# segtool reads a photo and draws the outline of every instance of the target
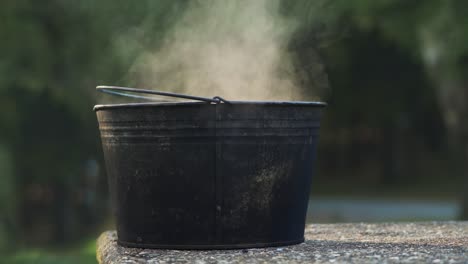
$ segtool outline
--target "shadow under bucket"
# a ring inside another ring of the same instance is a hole
[[[317,102],[256,102],[223,100],[223,102],[180,102],[95,105],[98,120],[114,211],[117,222],[118,244],[132,247],[178,249],[221,249],[280,246],[304,242],[304,231],[311,179],[313,173],[321,112],[325,104]]]

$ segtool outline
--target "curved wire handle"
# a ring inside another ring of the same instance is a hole
[[[228,103],[230,102],[218,96],[211,98],[201,97],[182,94],[167,92],[158,91],[143,89],[126,87],[110,86],[97,86],[95,90],[105,93],[116,95],[129,97],[134,98],[150,100],[155,101],[162,101],[153,97],[130,94],[130,93],[134,93],[153,94],[155,95],[171,97],[187,99],[200,101],[217,104],[220,103]]]

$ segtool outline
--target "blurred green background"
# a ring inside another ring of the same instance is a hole
[[[468,2],[459,0],[427,0],[423,1],[385,0],[325,1],[283,0],[280,7],[281,15],[297,20],[299,25],[288,48],[297,56],[296,66],[308,75],[304,88],[315,86],[314,92],[329,104],[322,125],[317,173],[313,181],[309,222],[447,220],[468,219],[468,73]],[[137,55],[147,48],[157,49],[167,32],[185,10],[188,1],[179,0],[139,1],[45,0],[0,1],[0,252],[9,263],[95,263],[95,240],[100,232],[113,227],[108,208],[108,194],[97,125],[92,106],[103,99],[93,90],[97,84],[133,85],[126,75]],[[134,35],[133,43],[123,42],[120,36]]]

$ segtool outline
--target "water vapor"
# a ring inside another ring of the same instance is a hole
[[[288,44],[297,26],[296,22],[281,15],[279,11],[279,1],[273,0],[239,0],[235,1],[207,0],[190,1],[185,12],[166,36],[161,46],[156,51],[147,51],[142,54],[131,69],[139,87],[151,87],[158,90],[180,92],[194,95],[212,97],[216,95],[232,100],[296,100],[301,99],[301,95],[293,65],[292,57],[288,50]]]

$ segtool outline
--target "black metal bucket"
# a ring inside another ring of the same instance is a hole
[[[131,247],[182,249],[225,249],[290,245],[303,242],[306,213],[318,139],[319,123],[322,109],[325,104],[317,102],[228,102],[220,98],[219,103],[191,102],[117,104],[95,106],[100,130],[111,194],[114,198],[114,204],[117,222],[118,244]]]

